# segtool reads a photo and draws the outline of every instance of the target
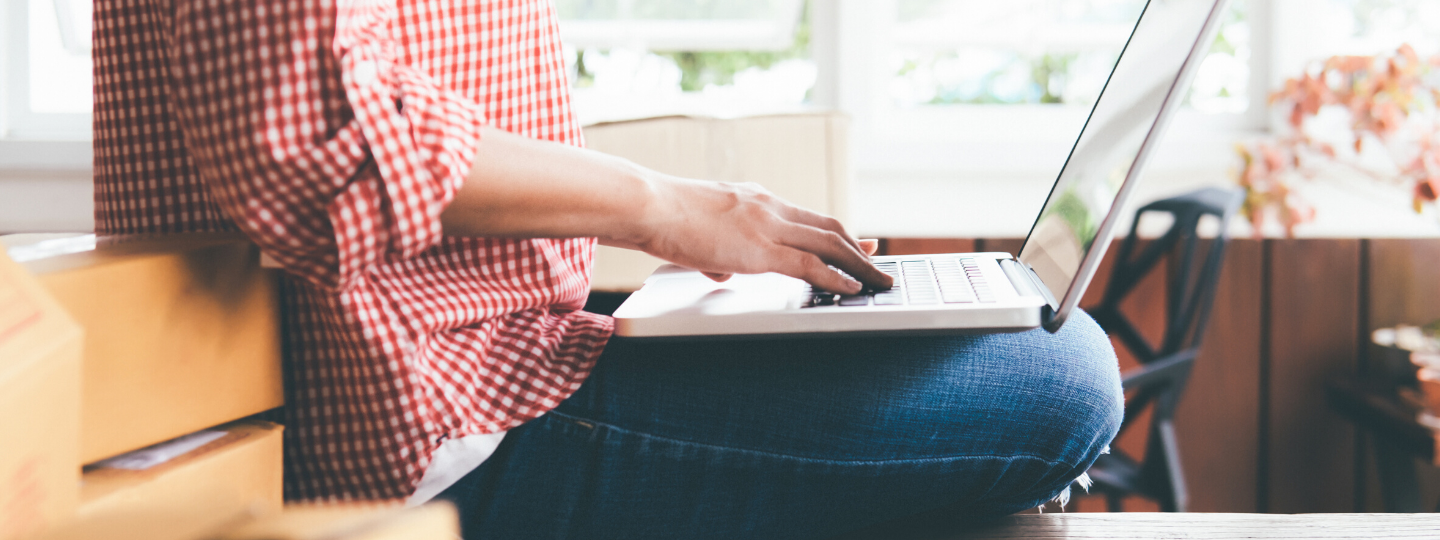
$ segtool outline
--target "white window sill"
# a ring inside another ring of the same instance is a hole
[[[0,175],[5,175],[12,171],[89,171],[93,165],[93,148],[91,139],[47,140],[10,139],[0,138]]]
[[[860,237],[875,238],[1025,238],[1050,189],[1053,179],[1033,175],[1020,177],[863,179],[857,182],[852,192],[850,228]],[[1408,188],[1380,186],[1351,174],[1334,173],[1297,185],[1297,191],[1317,207],[1317,220],[1297,227],[1296,238],[1403,238],[1440,237],[1440,213],[1430,208],[1423,215],[1411,212]],[[1123,211],[1117,230],[1127,234],[1136,209],[1149,202],[1207,186],[1233,186],[1229,171],[1196,169],[1185,171],[1159,169],[1146,176]],[[1236,218],[1230,231],[1232,237],[1250,237],[1254,229],[1242,218]],[[1265,230],[1266,237],[1283,237],[1283,231],[1276,227]],[[1151,236],[1155,233],[1142,225],[1141,236]]]
[[[90,232],[94,229],[93,181],[90,171],[20,171],[0,169],[0,234],[26,232]]]

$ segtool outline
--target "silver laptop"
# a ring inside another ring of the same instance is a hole
[[[856,334],[925,334],[1009,332],[1042,327],[1056,332],[1077,305],[1111,241],[1117,217],[1170,119],[1184,100],[1192,78],[1208,50],[1228,0],[1149,0],[1116,64],[1048,198],[1017,257],[1005,252],[872,257],[873,264],[896,279],[892,289],[845,297],[815,290],[803,281],[778,274],[740,275],[719,284],[695,271],[671,265],[660,268],[615,311],[617,335],[639,338],[724,337],[837,333]]]

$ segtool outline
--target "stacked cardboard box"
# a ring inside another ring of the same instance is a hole
[[[276,274],[258,267],[258,250],[239,235],[196,235],[99,240],[90,235],[61,238],[19,234],[2,239],[7,249],[85,330],[80,462],[89,463],[283,405]]]
[[[109,537],[125,533],[127,519],[179,508],[189,509],[170,529],[210,529],[245,512],[279,512],[282,504],[282,427],[262,421],[235,421],[283,405],[276,275],[259,268],[257,249],[234,234],[189,236],[95,241],[93,236],[15,236],[3,238],[8,256],[0,280],[0,296],[18,296],[20,301],[0,301],[0,337],[6,320],[26,321],[33,313],[58,314],[28,328],[46,330],[46,341],[0,341],[0,348],[20,343],[34,359],[18,361],[13,354],[0,354],[0,425],[7,443],[0,446],[0,475],[12,468],[13,485],[0,484],[0,499],[13,509],[0,526],[0,539],[31,534],[67,520],[76,524],[109,524],[94,533]],[[58,322],[85,328],[64,334]],[[9,440],[23,440],[28,444],[12,447]]]
[[[278,512],[283,506],[282,480],[283,468],[282,426],[262,421],[242,421],[192,434],[178,441],[87,467],[82,477],[78,519],[100,521],[138,513],[149,507],[180,507],[197,500],[209,501],[210,511],[206,513],[220,519],[240,511]],[[173,456],[165,448],[184,443],[193,439],[199,446],[177,449]]]
[[[218,536],[217,540],[457,540],[460,534],[457,512],[447,503],[433,503],[409,510],[395,505],[381,506],[362,504],[289,507],[284,513],[252,521]]]
[[[317,506],[306,505],[290,507],[279,513],[262,514],[244,512],[215,519],[212,501],[201,499],[173,506],[152,506],[127,514],[74,522],[35,540],[389,540],[457,540],[460,534],[456,510],[448,503],[434,503],[407,509],[398,505],[344,504]]]
[[[0,252],[0,442],[0,521],[0,539],[7,540],[33,534],[68,518],[78,502],[79,468],[81,329],[31,276]]]
[[[302,507],[282,510],[283,428],[270,422],[242,419],[283,405],[276,275],[259,267],[257,250],[240,236],[202,235],[99,241],[88,235],[20,235],[0,238],[0,313],[0,465],[0,540],[36,537],[52,540],[181,540],[214,539],[454,540],[459,534],[454,508],[438,504],[405,511],[397,506]]]

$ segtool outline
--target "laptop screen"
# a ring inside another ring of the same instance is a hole
[[[1095,248],[1103,224],[1116,202],[1134,167],[1172,89],[1216,6],[1216,0],[1149,0],[1089,118],[1018,257],[1030,266],[1057,299],[1067,295],[1081,272],[1082,264]]]

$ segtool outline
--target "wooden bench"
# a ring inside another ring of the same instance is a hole
[[[969,531],[937,537],[958,540],[1003,539],[1215,539],[1429,539],[1440,538],[1440,514],[1302,514],[1298,515],[1203,513],[1082,513],[1052,514],[1010,516],[994,524]]]

